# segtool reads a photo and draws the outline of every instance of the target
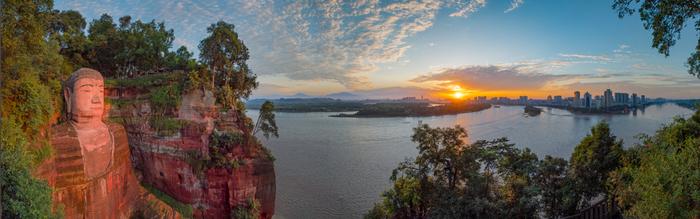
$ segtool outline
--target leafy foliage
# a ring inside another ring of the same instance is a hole
[[[27,149],[28,143],[22,132],[13,119],[5,119],[0,126],[0,196],[2,205],[0,209],[3,218],[53,218],[58,216],[53,213],[51,207],[51,190],[46,182],[35,179],[31,176],[32,158],[32,154]]]
[[[104,13],[100,18],[91,22],[88,29],[90,44],[86,51],[90,66],[100,70],[106,77],[119,77],[132,76],[141,72],[156,71],[166,65],[166,56],[170,54],[169,50],[175,37],[172,29],[166,29],[163,22],[157,23],[153,21],[146,23],[139,20],[132,22],[130,16],[124,16],[119,19],[119,25],[115,24],[112,17]]]
[[[567,161],[561,158],[557,158],[547,155],[540,163],[540,165],[534,178],[536,184],[539,186],[541,198],[541,210],[547,218],[557,218],[565,216],[576,214],[576,204],[578,204],[579,198],[573,191],[574,187],[573,180],[567,177],[568,167]]]
[[[634,14],[636,10],[644,24],[644,28],[648,30],[651,29],[653,33],[652,47],[657,48],[659,53],[669,56],[671,46],[672,47],[680,37],[681,30],[686,26],[686,22],[690,22],[695,21],[694,26],[696,31],[700,31],[700,20],[697,19],[700,14],[700,5],[697,1],[689,0],[688,1],[678,0],[614,0],[613,9],[617,10],[620,18]],[[700,78],[700,38],[699,36],[695,52],[693,52],[687,61],[688,70],[689,74],[694,75]]]
[[[432,128],[427,125],[421,125],[414,129],[412,140],[418,144],[419,155],[415,159],[403,162],[393,171],[391,179],[394,183],[392,188],[383,194],[384,201],[376,206],[366,217],[370,218],[376,216],[380,218],[387,216],[402,218],[489,218],[535,217],[537,212],[536,189],[533,182],[538,164],[537,156],[527,149],[517,149],[504,138],[488,141],[481,140],[469,145],[463,141],[467,136],[465,130],[458,126],[451,128]]]
[[[623,159],[623,167],[613,173],[609,184],[616,201],[624,209],[627,216],[635,218],[696,218],[700,216],[700,157],[700,111],[697,111],[691,118],[687,119],[678,118],[672,123],[661,128],[655,135],[644,137],[643,145],[638,145],[627,150]]]
[[[232,212],[231,217],[237,219],[253,219],[260,218],[260,205],[259,201],[253,198],[248,198],[247,205],[245,206],[238,206],[232,210]]]
[[[576,186],[576,193],[581,194],[582,198],[581,207],[587,206],[590,201],[599,195],[607,192],[605,186],[609,173],[621,166],[621,157],[623,153],[621,140],[616,140],[616,137],[610,133],[610,129],[607,123],[603,121],[599,123],[591,129],[591,133],[582,139],[579,145],[576,146],[570,160],[571,163],[570,172]]]
[[[34,166],[51,152],[44,147],[29,147],[39,142],[29,141],[44,134],[52,116],[57,114],[62,102],[60,97],[61,79],[72,70],[70,64],[59,53],[60,45],[59,40],[49,35],[53,17],[52,2],[44,0],[34,1],[3,1],[0,22],[3,26],[0,38],[2,55],[0,58],[0,107],[0,203],[2,203],[0,214],[4,218],[51,218],[56,217],[51,208],[51,190],[45,182],[35,179],[31,174]]]
[[[432,128],[424,124],[414,128],[413,141],[417,143],[419,154],[415,159],[403,161],[391,176],[393,187],[383,194],[383,202],[376,204],[364,218],[533,218],[543,215],[549,218],[558,218],[575,214],[590,202],[591,198],[606,193],[605,187],[608,173],[618,167],[623,152],[621,148],[622,143],[609,133],[608,125],[602,121],[592,129],[591,133],[576,147],[570,167],[565,159],[548,156],[541,160],[527,148],[522,149],[516,148],[504,138],[489,140],[479,140],[470,144],[464,142],[467,136],[466,131],[458,126],[451,128]]]
[[[213,86],[217,88],[217,100],[226,108],[233,108],[239,98],[248,98],[253,89],[257,88],[256,76],[250,70],[246,62],[249,58],[248,49],[239,38],[234,29],[235,25],[220,21],[207,28],[207,31],[210,35],[201,41],[199,45],[201,62],[207,65],[211,73],[211,82]]]
[[[269,138],[271,135],[275,137],[279,137],[278,130],[275,119],[274,108],[274,104],[269,101],[265,101],[261,106],[259,111],[259,115],[253,131],[254,136],[258,131],[262,131],[265,138]]]

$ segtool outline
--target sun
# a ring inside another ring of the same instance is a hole
[[[452,93],[452,97],[456,99],[461,99],[466,95],[460,91],[455,91],[457,92]]]
[[[458,85],[454,85],[450,87],[452,91],[452,93],[450,94],[452,98],[457,99],[461,99],[465,97],[467,95],[464,93],[464,89],[460,86]]]

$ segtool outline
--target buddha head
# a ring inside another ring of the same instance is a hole
[[[99,122],[102,120],[102,116],[104,112],[104,80],[100,72],[89,68],[81,68],[74,72],[73,72],[67,81],[65,81],[63,93],[65,99],[67,118],[75,122],[91,122],[89,121]]]

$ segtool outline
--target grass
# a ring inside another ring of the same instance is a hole
[[[172,72],[170,73],[163,73],[147,75],[137,77],[133,78],[119,79],[109,79],[105,80],[105,86],[112,87],[139,88],[146,88],[163,85],[170,84],[173,82],[181,82],[185,75],[181,73],[176,73]]]
[[[178,133],[182,127],[184,123],[183,121],[178,119],[161,116],[152,116],[149,122],[151,126],[156,132],[157,136],[172,136]]]
[[[174,209],[179,213],[185,218],[193,218],[193,207],[190,205],[178,201],[172,197],[167,194],[148,184],[142,183],[142,186],[146,189],[157,198],[162,201],[164,202]]]

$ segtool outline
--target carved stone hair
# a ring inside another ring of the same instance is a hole
[[[65,115],[68,120],[72,116],[70,96],[67,94],[74,92],[74,86],[76,82],[80,79],[87,78],[98,80],[104,80],[104,79],[100,72],[90,68],[81,68],[76,71],[72,73],[70,77],[63,84],[64,88],[63,90],[64,94],[64,98],[66,110],[66,114]]]

